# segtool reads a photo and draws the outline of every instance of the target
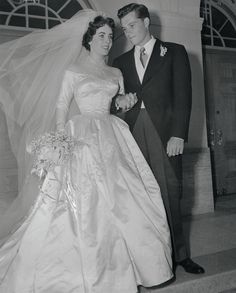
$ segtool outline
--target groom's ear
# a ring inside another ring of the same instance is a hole
[[[150,20],[147,16],[146,18],[144,18],[143,22],[144,20],[144,23],[145,27],[148,28],[150,24]]]

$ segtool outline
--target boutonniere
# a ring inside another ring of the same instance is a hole
[[[163,46],[162,45],[161,43],[160,48],[160,56],[163,57],[164,57],[167,52],[167,48]]]

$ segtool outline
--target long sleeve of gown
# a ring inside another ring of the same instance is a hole
[[[111,106],[110,108],[110,112],[111,114],[115,114],[119,112],[119,111],[116,106],[116,99],[118,96],[119,95],[123,95],[125,94],[124,83],[123,76],[120,70],[119,72],[119,77],[118,82],[119,86],[119,90],[117,94],[112,100]]]
[[[66,71],[62,82],[62,86],[61,87],[59,96],[56,107],[56,122],[57,130],[64,130],[65,124],[66,124],[67,116],[69,109],[73,96],[73,77],[70,73],[69,71]]]
[[[120,71],[119,84],[119,95],[124,95],[125,93],[124,85],[124,81],[122,73]]]

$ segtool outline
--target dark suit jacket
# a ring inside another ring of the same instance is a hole
[[[191,71],[187,53],[184,46],[178,44],[163,42],[157,39],[144,76],[142,84],[141,84],[135,67],[134,48],[115,59],[112,66],[119,68],[123,74],[125,87],[125,92],[137,92],[138,103],[129,111],[125,114],[125,121],[129,124],[131,132],[139,113],[142,99],[144,102],[145,106],[158,133],[165,145],[171,136],[180,137],[187,141],[191,106]],[[165,54],[161,57],[161,46],[167,49]],[[114,107],[110,112],[115,112]]]

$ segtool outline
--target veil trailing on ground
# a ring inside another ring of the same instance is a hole
[[[28,213],[30,208],[34,202],[38,193],[38,179],[28,175],[32,164],[32,159],[26,150],[26,146],[35,137],[48,131],[55,130],[55,107],[60,89],[65,69],[72,63],[76,61],[86,51],[82,49],[82,38],[88,27],[89,22],[102,13],[88,9],[80,11],[69,20],[47,31],[33,32],[26,36],[10,42],[0,45],[0,103],[6,116],[10,141],[13,152],[17,160],[18,168],[18,185],[19,195],[10,207],[4,214],[0,216],[0,240],[5,238],[11,230],[17,226]]]

